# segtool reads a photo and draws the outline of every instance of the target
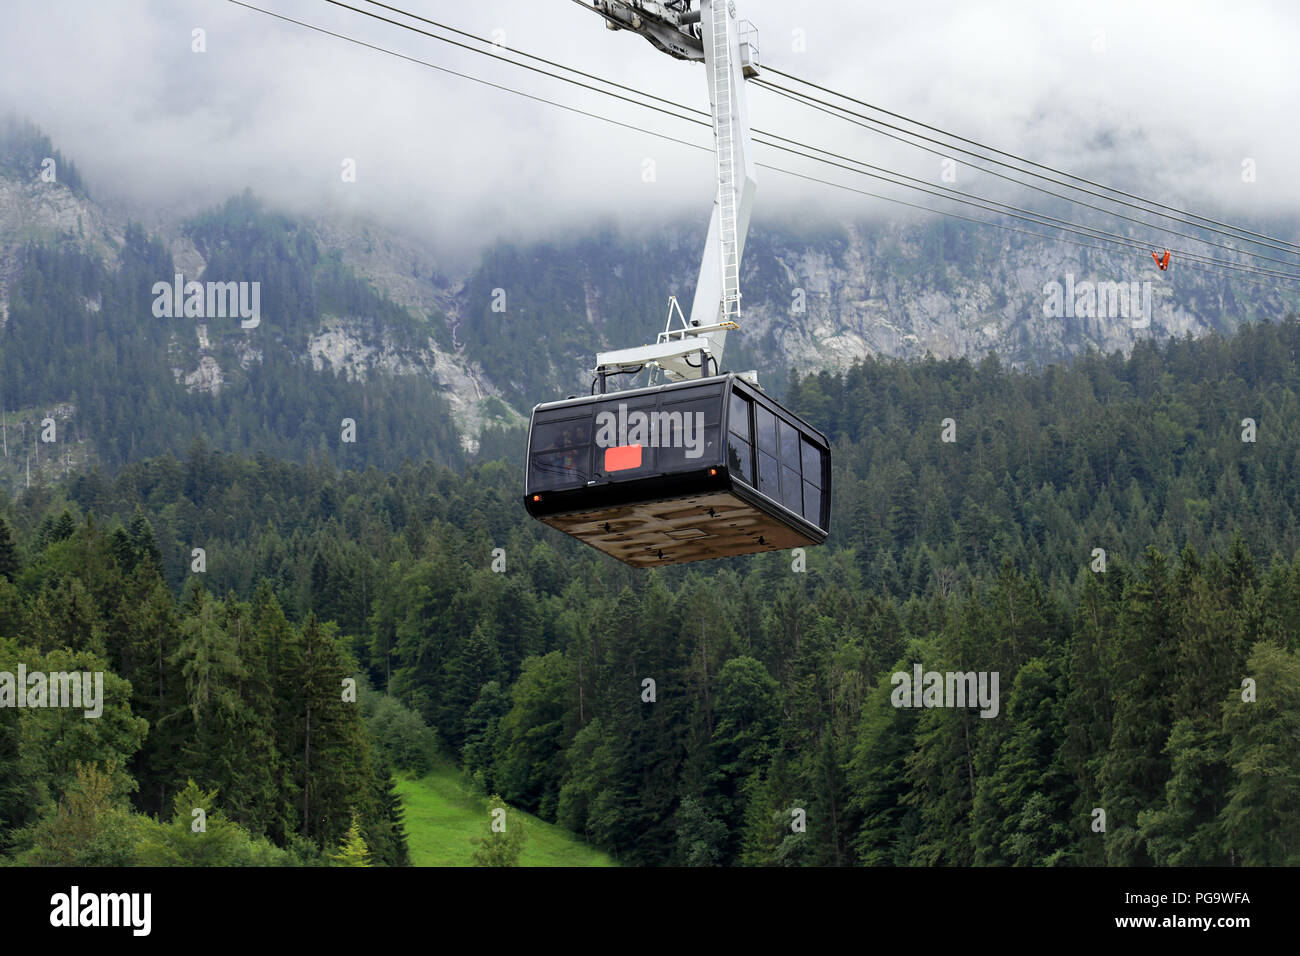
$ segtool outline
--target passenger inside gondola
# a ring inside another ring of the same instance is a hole
[[[534,451],[531,457],[530,468],[537,485],[552,488],[561,488],[584,484],[588,478],[589,434],[590,424],[588,419],[569,419],[538,426],[534,441]]]

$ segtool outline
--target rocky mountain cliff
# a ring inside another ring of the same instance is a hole
[[[1165,273],[1143,252],[1099,251],[941,219],[917,223],[847,222],[819,223],[815,230],[759,221],[751,233],[742,270],[743,334],[728,337],[728,364],[734,368],[759,368],[765,381],[780,387],[788,370],[843,369],[867,355],[979,358],[991,352],[1007,363],[1020,367],[1061,361],[1088,350],[1128,352],[1139,339],[1232,330],[1243,321],[1276,321],[1300,308],[1300,287],[1273,286],[1196,270],[1177,262]],[[477,359],[497,371],[497,383],[516,399],[535,401],[548,382],[555,388],[585,388],[591,356],[598,347],[640,344],[661,328],[670,291],[689,303],[703,230],[682,229],[656,243],[628,242],[610,232],[568,244],[489,250],[461,294],[461,312],[476,319],[467,338]],[[528,355],[527,344],[537,326],[544,328],[545,356]],[[504,289],[510,307],[502,315],[491,312],[492,292]],[[1133,293],[1131,307],[1114,293]],[[1071,292],[1069,307],[1058,301]]]

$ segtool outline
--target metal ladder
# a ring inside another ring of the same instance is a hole
[[[712,71],[716,101],[714,113],[717,174],[719,189],[719,233],[722,289],[719,322],[738,322],[740,317],[739,258],[738,254],[736,176],[734,157],[733,71],[729,5],[725,0],[714,0],[711,4],[711,45],[709,65]]]

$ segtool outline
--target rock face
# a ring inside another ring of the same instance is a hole
[[[907,357],[981,357],[991,351],[1013,366],[1062,360],[1091,347],[1104,352],[1129,351],[1140,338],[1198,335],[1254,318],[1280,318],[1297,306],[1297,295],[1237,283],[1245,298],[1228,295],[1219,276],[1185,269],[1178,274],[1162,273],[1136,249],[1133,254],[1097,252],[962,226],[963,244],[952,255],[933,256],[934,226],[842,223],[835,240],[808,245],[777,232],[757,237],[764,250],[759,263],[746,259],[744,337],[766,343],[766,359],[805,370],[843,368],[868,355]],[[1050,315],[1049,283],[1085,292],[1099,283],[1150,285],[1151,315],[1122,314],[1102,301]]]
[[[171,240],[169,247],[175,267],[184,277],[186,281],[201,281],[207,264],[189,237],[177,236]]]
[[[445,334],[432,334],[423,348],[413,352],[395,349],[389,340],[379,350],[363,345],[357,332],[359,319],[352,317],[334,318],[324,324],[309,346],[312,365],[363,379],[367,368],[380,368],[393,374],[426,376],[441,389],[450,406],[465,449],[472,453],[478,450],[478,437],[486,423],[513,424],[524,420],[502,399],[502,392],[461,344],[457,336],[463,303],[464,282],[442,276],[432,256],[415,241],[380,230],[370,224],[322,221],[313,224],[313,234],[323,249],[338,252],[343,261],[393,301],[418,315],[445,330]]]
[[[217,394],[225,382],[225,378],[221,368],[214,357],[210,355],[204,355],[200,358],[198,368],[193,371],[184,375],[183,380],[189,390],[211,394]]]
[[[1277,320],[1300,307],[1300,288],[1259,286],[1180,264],[1164,273],[1140,250],[1098,251],[1038,240],[977,226],[860,226],[844,224],[843,241],[830,244],[829,251],[797,244],[778,234],[770,240],[769,257],[781,267],[789,287],[780,295],[755,269],[750,275],[761,295],[749,298],[748,324],[760,337],[771,336],[788,363],[802,369],[844,366],[868,354],[908,357],[980,357],[991,352],[1015,366],[1056,362],[1090,349],[1127,352],[1140,340],[1230,330],[1246,320]],[[802,288],[807,302],[801,311],[786,296]],[[1134,291],[1132,309],[1112,293]],[[1053,303],[1052,287],[1073,301]]]
[[[768,387],[780,388],[787,370],[843,369],[865,356],[981,358],[992,351],[1005,364],[1024,367],[1061,361],[1088,350],[1129,352],[1140,340],[1230,331],[1243,321],[1276,321],[1300,309],[1300,287],[1232,280],[1178,261],[1165,273],[1141,250],[1083,248],[973,224],[845,221],[797,229],[759,224],[751,232],[742,266],[742,331],[729,336],[724,364],[734,369],[757,368]],[[701,234],[679,229],[650,242],[604,233],[557,244],[494,248],[455,295],[470,353],[521,410],[549,390],[585,390],[595,351],[650,343],[662,325],[669,293],[690,302]],[[493,287],[510,286],[509,312],[494,316],[488,304]],[[1133,289],[1140,313],[1116,297]]]
[[[479,370],[459,360],[455,353],[441,350],[430,340],[426,348],[417,350],[397,348],[386,335],[380,348],[367,344],[361,332],[367,321],[359,317],[326,317],[322,329],[309,339],[308,354],[312,367],[317,371],[331,371],[350,380],[363,382],[376,371],[401,376],[415,376],[427,378],[432,386],[441,390],[450,405],[461,435],[462,448],[471,453],[477,451],[479,434],[490,418],[497,424],[513,424],[525,420],[518,414],[502,414],[502,404],[488,404],[489,397],[498,396],[498,391],[484,380]]]
[[[112,262],[116,254],[116,243],[121,243],[122,231],[115,223],[110,223],[97,206],[58,182],[48,183],[34,175],[28,178],[17,178],[0,174],[0,329],[8,319],[9,290],[19,267],[21,246],[31,241],[52,242],[72,241],[92,249]]]

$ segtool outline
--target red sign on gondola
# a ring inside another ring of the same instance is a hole
[[[639,468],[642,466],[642,445],[634,445],[610,447],[605,450],[605,471],[608,473]]]

